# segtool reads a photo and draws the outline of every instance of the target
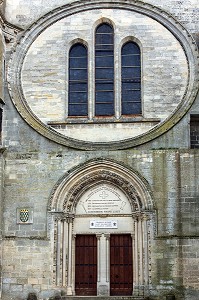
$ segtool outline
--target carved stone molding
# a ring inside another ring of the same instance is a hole
[[[75,186],[68,194],[67,197],[64,202],[63,206],[63,210],[67,212],[70,212],[72,207],[76,207],[78,201],[82,192],[85,192],[87,188],[88,190],[92,185],[97,184],[100,182],[108,182],[118,187],[128,196],[132,209],[133,210],[138,211],[142,209],[142,204],[140,198],[140,197],[133,186],[128,181],[116,174],[107,170],[102,170],[92,173],[92,176],[88,176],[82,177],[80,181]]]
[[[115,161],[100,159],[102,160],[92,160],[76,168],[72,171],[61,178],[53,189],[49,201],[48,210],[52,212],[59,211],[63,211],[65,216],[69,214],[75,214],[76,206],[82,194],[92,187],[102,183],[108,183],[120,189],[127,197],[131,206],[132,214],[136,214],[140,215],[140,212],[145,212],[149,211],[149,213],[155,209],[150,188],[145,179],[141,177],[138,173],[115,162]]]
[[[16,41],[17,39],[17,35],[23,31],[23,29],[8,22],[5,18],[1,12],[0,13],[0,22],[1,26],[4,36],[6,44],[10,44],[9,43],[13,45]],[[0,4],[0,6],[2,2],[3,2],[3,0]]]

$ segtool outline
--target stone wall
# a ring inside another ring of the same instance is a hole
[[[60,1],[52,0],[51,1],[45,0],[45,7],[42,2],[43,1],[38,1],[33,3],[31,0],[19,0],[15,1],[11,0],[6,0],[6,9],[5,13],[6,17],[10,22],[14,24],[25,28],[27,26],[31,24],[40,17],[46,13],[54,9],[67,4],[74,2],[69,0],[58,0]],[[171,14],[175,16],[183,25],[193,33],[199,32],[198,15],[198,11],[199,9],[197,0],[167,0],[163,3],[157,0],[150,0],[146,2],[161,8],[167,11]]]
[[[4,77],[5,73],[4,66],[4,57],[5,53],[4,42],[3,34],[0,28],[0,297],[1,299],[2,287],[2,240],[3,220],[3,205],[4,177],[4,161],[3,154],[4,150],[2,147],[2,120],[3,116],[4,92]]]
[[[151,141],[136,147],[123,150],[80,150],[66,147],[49,140],[38,133],[22,119],[10,98],[7,87],[5,93],[5,102],[3,118],[3,146],[7,148],[4,153],[0,149],[0,221],[3,212],[3,242],[0,234],[0,255],[3,247],[2,277],[3,281],[2,300],[26,300],[29,292],[36,292],[40,299],[46,299],[58,292],[65,291],[64,287],[55,286],[54,228],[47,212],[49,199],[57,182],[66,174],[70,174],[71,170],[91,160],[102,158],[122,164],[140,175],[150,187],[152,197],[155,203],[156,213],[154,228],[148,228],[154,232],[154,237],[150,241],[150,282],[149,289],[153,299],[166,299],[167,293],[174,293],[177,300],[199,300],[199,261],[198,257],[199,241],[198,229],[199,225],[199,154],[197,149],[190,149],[190,114],[199,114],[199,99],[197,98],[191,109],[173,128]],[[61,5],[71,3],[67,1],[45,1],[45,7],[43,1],[7,0],[5,11],[7,20],[14,24],[25,28],[45,13]],[[173,14],[187,29],[196,34],[199,30],[197,19],[199,9],[197,0],[165,1],[149,0],[151,4],[156,5]],[[25,72],[23,85],[27,87],[26,94],[30,91],[28,72],[30,67],[38,69],[43,60],[48,53],[45,49],[46,45],[53,48],[53,43],[45,33],[56,34],[59,30],[59,25],[66,26],[65,19],[53,26],[54,30],[45,31],[29,51],[29,62],[25,62],[24,66]],[[24,207],[29,209],[32,213],[32,220],[28,225],[18,222],[18,211]],[[176,61],[169,62],[171,56],[164,61],[164,67],[168,64],[170,68],[175,68]],[[187,72],[186,63],[183,56],[183,74]],[[169,40],[168,36],[162,39],[160,26],[160,40]],[[42,108],[43,118],[45,118],[45,104]],[[7,58],[10,54],[10,45],[8,45]],[[154,31],[157,36],[159,31],[154,27]],[[138,19],[147,20],[139,15]],[[37,108],[40,100],[36,99]],[[0,79],[0,96],[2,88]],[[63,27],[61,31],[66,32]]]
[[[14,292],[19,298],[23,295],[27,295],[28,291],[35,291],[44,299],[52,293],[54,279],[52,274],[53,262],[53,243],[52,236],[47,227],[46,210],[49,196],[53,187],[60,178],[72,168],[87,161],[91,158],[103,157],[116,160],[132,168],[147,180],[151,187],[157,212],[157,231],[155,239],[151,241],[151,293],[158,296],[163,295],[171,288],[178,294],[185,292],[181,287],[187,288],[186,293],[194,293],[198,288],[198,257],[197,259],[199,210],[198,199],[199,193],[197,181],[199,176],[198,167],[198,153],[194,150],[186,151],[164,150],[145,151],[133,150],[111,153],[89,153],[54,147],[50,144],[47,151],[37,153],[13,151],[6,154],[6,178],[5,195],[6,201],[4,211],[4,244],[3,277],[4,283],[3,288],[5,299],[9,299],[10,292]],[[33,206],[33,225],[16,225],[17,221],[16,211],[18,207],[26,207]],[[181,298],[185,299],[195,299],[193,298]]]
[[[0,296],[1,298],[2,288],[2,239],[3,221],[3,195],[4,179],[3,181],[4,173],[4,161],[2,152],[3,152],[0,148]]]

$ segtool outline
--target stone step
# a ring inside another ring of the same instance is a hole
[[[149,300],[149,298],[148,297],[138,296],[63,296],[62,295],[61,300]]]

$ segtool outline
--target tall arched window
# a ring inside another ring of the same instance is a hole
[[[122,115],[141,114],[141,69],[140,48],[136,43],[132,42],[128,42],[123,45],[121,53],[122,66],[121,71],[121,87],[122,95],[121,99],[122,105]]]
[[[95,37],[95,116],[110,116],[114,115],[114,34],[113,27],[106,23],[102,23],[97,27]]]
[[[68,107],[68,116],[88,116],[88,68],[87,48],[83,45],[81,43],[77,43],[71,47],[69,54],[69,84]]]

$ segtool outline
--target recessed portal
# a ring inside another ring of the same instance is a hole
[[[153,238],[155,219],[155,214],[149,188],[142,179],[135,173],[115,163],[102,160],[103,161],[95,163],[91,162],[82,170],[72,176],[73,180],[71,182],[71,173],[69,179],[62,181],[58,187],[51,201],[51,206],[52,216],[54,216],[56,265],[56,285],[65,287],[67,296],[118,296],[143,295],[148,288],[149,284],[149,254],[149,239]],[[56,195],[61,195],[58,200]]]

